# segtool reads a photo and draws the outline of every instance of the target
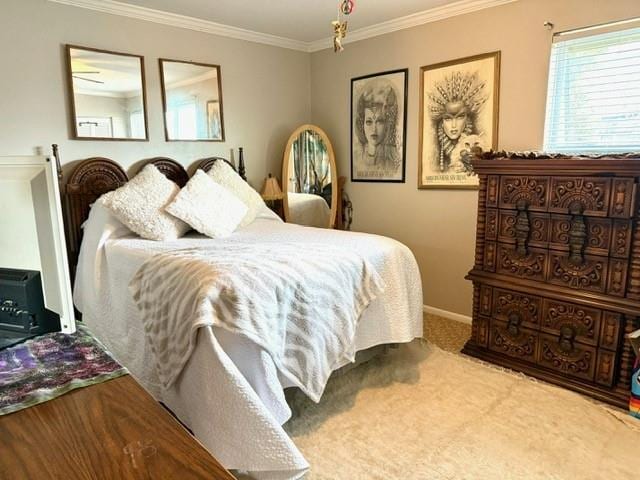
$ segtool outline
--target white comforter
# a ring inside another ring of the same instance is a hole
[[[318,195],[314,194],[287,192],[289,214],[290,218],[286,219],[291,223],[313,227],[326,228],[329,224],[331,210],[325,199]]]
[[[291,415],[282,390],[293,384],[280,374],[268,353],[247,339],[217,327],[200,328],[194,351],[176,382],[170,388],[162,388],[155,370],[152,351],[145,340],[142,322],[128,290],[128,284],[141,265],[154,254],[182,248],[191,248],[237,241],[278,244],[293,241],[324,242],[357,250],[370,261],[385,282],[386,289],[362,314],[356,331],[355,348],[359,351],[379,344],[407,342],[422,335],[422,295],[420,277],[414,257],[404,245],[390,239],[373,235],[303,227],[283,223],[267,213],[229,238],[218,240],[192,235],[170,242],[153,242],[134,237],[101,207],[95,206],[86,225],[77,272],[74,299],[86,323],[111,351],[154,396],[168,405],[199,439],[227,468],[251,472],[255,478],[274,479],[299,478],[309,466],[281,426]]]

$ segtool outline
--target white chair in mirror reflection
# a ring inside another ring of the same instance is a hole
[[[290,137],[283,158],[283,172],[282,177],[285,184],[283,203],[285,219],[287,222],[322,228],[335,228],[336,224],[339,195],[337,184],[338,177],[333,148],[325,132],[315,125],[306,124],[296,129]]]

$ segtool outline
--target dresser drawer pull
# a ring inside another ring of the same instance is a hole
[[[518,312],[513,312],[508,315],[507,330],[511,336],[515,336],[519,335],[520,331],[520,325],[522,322],[522,317]]]
[[[564,353],[571,353],[574,349],[574,341],[577,333],[574,327],[566,325],[560,328],[559,344],[560,350]]]
[[[570,229],[568,234],[569,236],[569,245],[570,251],[569,262],[575,265],[582,265],[584,262],[584,258],[583,253],[587,237],[586,225],[583,217],[584,206],[580,201],[574,200],[569,206],[569,212],[572,216]]]
[[[529,219],[527,212],[528,205],[528,201],[524,199],[519,199],[516,204],[517,211],[518,211],[516,219],[515,228],[516,244],[517,242],[516,251],[521,256],[526,256],[528,253],[527,246],[531,229]]]

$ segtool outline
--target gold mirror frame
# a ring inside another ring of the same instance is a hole
[[[133,54],[81,46],[70,44],[65,44],[65,51],[67,66],[67,81],[69,96],[70,113],[72,125],[71,138],[74,140],[115,141],[149,141],[149,130],[148,121],[147,102],[146,81],[144,63],[144,56]],[[101,137],[79,136],[77,124],[77,116],[75,100],[75,92],[73,80],[73,74],[71,54],[72,49],[129,57],[138,58],[140,65],[140,70],[142,93],[141,91],[145,134],[145,138],[114,137]]]
[[[310,130],[318,134],[327,147],[327,154],[329,158],[331,173],[332,192],[331,197],[331,210],[328,228],[335,229],[337,214],[339,182],[333,147],[326,133],[318,126],[311,124],[304,124],[295,130],[290,136],[286,146],[283,158],[282,175],[283,195],[283,205],[285,222],[290,220],[288,192],[289,166],[289,161],[293,143],[303,131]]]

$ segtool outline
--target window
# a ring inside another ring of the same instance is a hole
[[[76,116],[76,122],[77,134],[81,137],[92,137],[109,138],[113,137],[113,117],[96,117]]]
[[[145,126],[144,121],[143,113],[140,109],[130,113],[130,138],[146,138]]]
[[[195,100],[190,101],[170,106],[166,113],[167,124],[167,128],[169,132],[169,138],[178,138],[186,140],[190,139],[194,140],[198,138],[197,133],[197,112]]]
[[[544,138],[544,150],[550,152],[573,153],[598,153],[640,151],[640,27],[566,39],[562,36],[555,37],[551,53],[549,81]]]

